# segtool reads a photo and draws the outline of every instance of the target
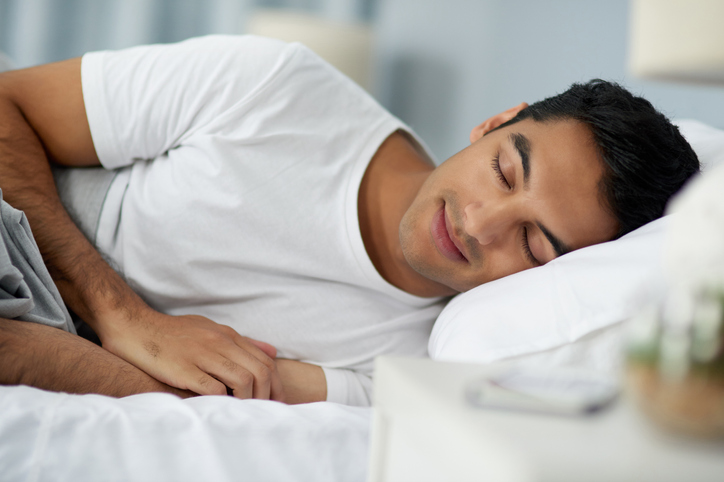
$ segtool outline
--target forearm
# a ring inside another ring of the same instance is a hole
[[[137,310],[147,309],[144,303],[111,268],[77,228],[63,207],[57,194],[45,148],[34,129],[11,97],[2,94],[0,89],[0,169],[3,174],[0,179],[4,199],[16,208],[25,212],[45,262],[66,304],[91,326],[102,339],[107,338],[103,321],[108,318],[131,318]]]
[[[139,369],[91,342],[61,330],[33,323],[10,320],[0,318],[0,385],[26,385],[53,391],[73,393],[94,393],[118,397],[147,392],[168,392],[184,397],[195,396],[193,392],[176,389],[160,382]],[[326,401],[326,381],[321,367],[293,360],[277,359],[277,365],[284,388],[287,403],[293,404]]]
[[[240,398],[264,398],[283,399],[282,385],[273,360],[275,353],[268,354],[231,329],[204,318],[190,315],[172,317],[152,310],[104,260],[73,223],[61,203],[50,170],[49,159],[66,166],[98,165],[83,98],[80,59],[66,61],[0,74],[0,183],[5,199],[16,208],[25,212],[44,260],[66,304],[94,329],[100,338],[104,348],[164,383],[201,394],[223,394],[229,388]]]
[[[58,329],[33,323],[0,319],[0,385],[27,385],[49,390],[73,393],[95,393],[118,397],[147,392],[168,392],[184,397],[192,396],[193,393],[176,389],[157,381],[139,369],[92,343],[84,339]]]
[[[307,403],[321,401],[325,401],[327,397],[327,388],[325,375],[321,367],[314,365],[294,360],[284,359],[277,359],[276,361],[278,370],[283,384],[285,396],[285,402],[291,404]]]

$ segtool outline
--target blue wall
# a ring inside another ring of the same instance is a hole
[[[22,66],[75,56],[92,49],[119,48],[142,43],[174,41],[211,32],[240,33],[244,19],[254,6],[286,6],[313,12],[329,18],[371,21],[377,33],[377,82],[374,92],[383,104],[416,129],[442,161],[467,145],[469,130],[483,120],[524,100],[530,102],[558,93],[573,82],[598,77],[618,81],[650,100],[672,118],[695,118],[724,129],[724,87],[700,87],[640,81],[631,77],[626,70],[629,0],[133,0],[0,0],[0,48],[7,51]]]
[[[724,87],[692,86],[642,81],[633,78],[626,70],[629,2],[624,0],[381,0],[377,4],[378,57],[376,93],[384,105],[415,128],[442,161],[466,146],[470,129],[485,119],[522,101],[535,101],[562,91],[571,83],[597,77],[619,82],[651,101],[668,116],[675,118],[695,118],[724,129]]]

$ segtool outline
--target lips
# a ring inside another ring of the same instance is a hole
[[[445,212],[445,204],[434,214],[431,225],[431,231],[434,242],[437,249],[444,257],[456,262],[467,262],[466,258],[456,244],[453,239],[450,233],[450,225]]]

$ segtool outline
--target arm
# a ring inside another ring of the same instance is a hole
[[[149,392],[169,392],[185,398],[195,393],[176,389],[158,381],[139,369],[87,340],[57,329],[38,324],[4,319],[0,319],[0,364],[3,368],[0,372],[0,385],[28,385],[47,390],[81,394],[94,393],[117,397]],[[287,403],[306,403],[326,400],[326,382],[321,367],[292,360],[280,359],[276,361],[284,385]]]
[[[87,166],[99,164],[86,118],[80,78],[80,58],[67,61],[0,74],[0,183],[5,198],[10,204],[26,213],[42,255],[66,303],[97,332],[106,349],[168,385],[202,394],[226,394],[226,386],[233,388],[235,396],[283,399],[283,390],[273,358],[274,349],[268,345],[255,343],[232,330],[202,317],[191,316],[173,317],[156,312],[146,305],[108,265],[72,222],[59,200],[48,163],[49,158],[65,166]],[[24,363],[23,368],[41,373],[46,367]],[[25,378],[35,379],[35,375],[28,373]]]
[[[327,387],[325,375],[323,369],[318,366],[294,360],[284,359],[277,359],[277,366],[284,386],[285,396],[285,402],[290,404],[307,403],[322,401],[326,401],[327,397]]]
[[[95,393],[118,397],[147,392],[168,392],[184,397],[194,396],[191,392],[179,390],[159,382],[142,371],[89,341],[58,329],[34,323],[0,319],[0,365],[4,368],[0,372],[0,385],[27,385],[48,390],[72,393]]]
[[[0,385],[26,385],[48,390],[82,394],[93,393],[117,397],[149,392],[166,392],[175,394],[183,398],[194,396],[193,392],[176,389],[158,381],[141,370],[87,340],[58,329],[39,324],[4,319],[0,318],[0,374]],[[287,359],[277,359],[278,369],[285,388],[286,402],[291,404],[324,401],[326,397],[326,383],[322,369],[314,365]]]

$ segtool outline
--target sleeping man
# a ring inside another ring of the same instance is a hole
[[[0,382],[80,393],[101,393],[117,396],[150,391],[169,391],[181,394],[219,394],[300,402],[324,400],[363,405],[370,403],[372,362],[380,354],[424,356],[431,326],[449,296],[522,270],[542,265],[571,251],[618,237],[662,215],[666,202],[698,168],[697,156],[676,129],[646,101],[604,80],[573,86],[567,92],[532,105],[521,104],[473,128],[469,146],[436,168],[421,140],[366,93],[304,47],[256,37],[210,36],[179,43],[88,54],[81,58],[0,75],[0,187],[7,202],[26,213],[45,262],[67,305],[98,334],[102,348],[70,333],[36,324],[9,320],[0,321]],[[49,164],[105,168],[68,170],[57,174],[59,197]]]

